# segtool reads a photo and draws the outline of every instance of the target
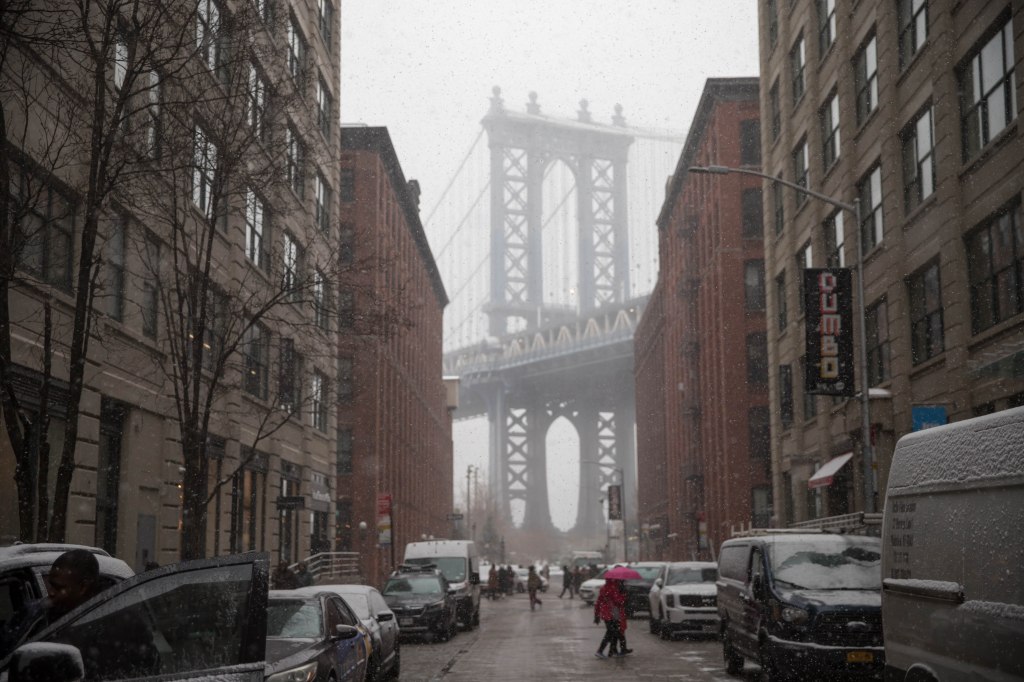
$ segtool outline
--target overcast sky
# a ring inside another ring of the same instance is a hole
[[[758,74],[755,0],[405,0],[342,0],[342,80],[340,104],[343,122],[388,126],[406,177],[419,179],[425,208],[433,205],[480,129],[479,120],[486,114],[492,86],[500,85],[507,109],[524,110],[529,91],[537,91],[543,114],[574,117],[580,99],[586,98],[595,120],[608,122],[616,103],[621,103],[629,125],[686,131],[707,78],[754,76]],[[463,481],[468,463],[486,468],[486,440],[479,440],[487,425],[456,425],[455,481]],[[569,500],[551,509],[556,526],[569,527],[575,517],[576,466],[549,470],[551,498]]]

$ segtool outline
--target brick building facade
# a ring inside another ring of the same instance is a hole
[[[442,368],[442,315],[448,300],[419,216],[419,189],[415,180],[406,181],[386,127],[343,127],[341,143],[341,220],[350,271],[342,276],[343,324],[350,328],[341,337],[339,356],[339,393],[347,403],[339,406],[338,475],[338,548],[361,552],[363,574],[370,585],[379,583],[402,557],[406,543],[427,536],[444,537],[452,525],[447,517],[453,506],[453,452],[451,418]],[[377,504],[379,495],[391,495],[392,547],[378,547]]]
[[[769,292],[767,309],[775,517],[782,524],[860,510],[881,509],[892,452],[898,437],[927,424],[954,421],[1024,403],[1024,268],[1024,225],[1021,204],[1024,185],[1024,137],[1020,125],[1024,45],[1024,4],[1020,0],[974,3],[947,0],[834,2],[830,0],[759,0],[763,171],[848,203],[860,198],[861,224],[825,203],[765,184],[765,263]],[[864,459],[860,400],[808,395],[803,392],[804,318],[799,296],[800,271],[805,267],[856,266],[858,238],[862,247],[873,461]],[[827,485],[815,485],[812,476],[829,461],[840,467]]]
[[[731,530],[766,518],[770,503],[767,438],[767,379],[760,181],[740,175],[717,179],[686,172],[690,166],[719,165],[758,168],[760,163],[758,80],[753,78],[710,79],[706,85],[675,172],[667,186],[666,199],[658,219],[660,269],[657,285],[635,338],[640,520],[648,525],[648,556],[666,559],[709,558]]]

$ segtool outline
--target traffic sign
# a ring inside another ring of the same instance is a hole
[[[446,516],[449,521],[458,521],[463,520],[464,516],[462,513],[451,513]]]

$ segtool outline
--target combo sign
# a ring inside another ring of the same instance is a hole
[[[819,395],[850,396],[854,395],[852,300],[851,271],[845,268],[828,268],[824,269],[808,268],[803,271],[804,283],[806,326],[806,368],[804,379],[805,392]]]

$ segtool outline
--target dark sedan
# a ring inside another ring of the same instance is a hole
[[[454,595],[444,577],[438,573],[403,573],[390,576],[383,590],[384,599],[397,618],[401,635],[414,635],[432,636],[435,641],[446,641],[452,637],[456,630],[456,609]]]
[[[649,612],[649,595],[651,588],[666,562],[638,562],[629,564],[629,568],[634,569],[640,574],[641,578],[624,581],[627,597],[626,609],[627,617],[633,617],[639,612]]]
[[[266,657],[268,668],[267,682],[326,682],[331,679],[340,682],[361,682],[365,678],[370,648],[366,633],[358,624],[359,620],[340,596],[326,592],[309,595],[296,594],[293,590],[270,591],[267,610],[267,630]]]

